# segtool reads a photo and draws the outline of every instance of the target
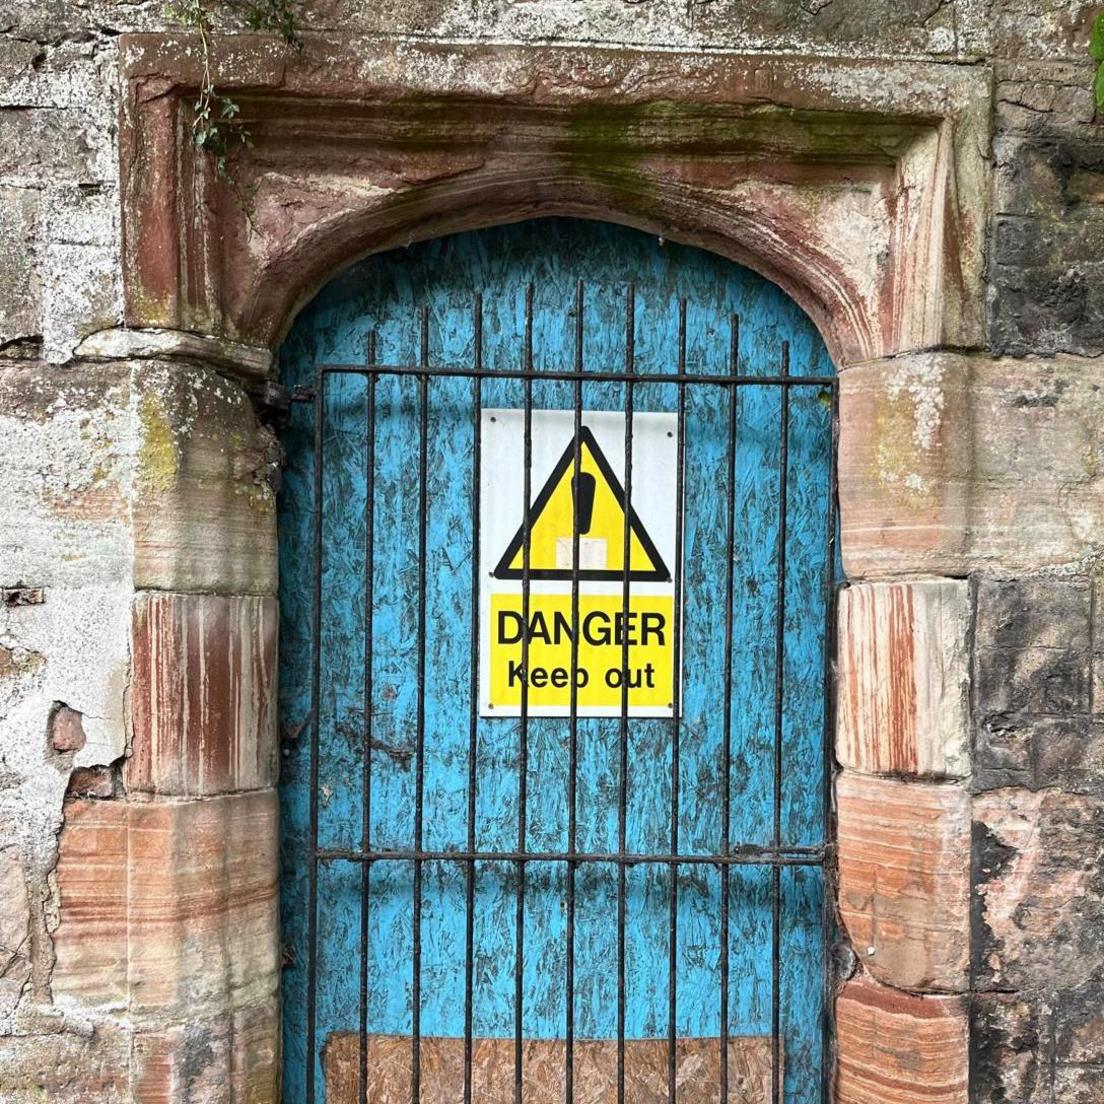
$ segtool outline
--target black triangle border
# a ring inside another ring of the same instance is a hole
[[[523,548],[527,526],[530,532],[569,466],[574,467],[575,441],[573,437],[545,483],[537,499],[530,506],[527,521],[523,521],[491,576],[501,580],[523,580],[524,568],[510,568],[510,563]],[[630,528],[655,567],[650,571],[630,570],[629,581],[648,582],[671,582],[671,574],[630,502],[628,506],[628,521]],[[528,571],[528,580],[589,581],[624,581],[624,572],[612,569],[580,569],[576,574],[570,569],[532,569]],[[589,428],[582,425],[579,437],[580,456],[584,444],[588,446],[600,471],[621,504],[625,502],[624,490]]]

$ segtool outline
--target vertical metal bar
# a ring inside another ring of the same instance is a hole
[[[317,1038],[318,892],[318,853],[320,718],[320,667],[323,558],[323,508],[325,373],[319,367],[315,378],[314,441],[314,485],[313,550],[314,568],[312,600],[310,782],[309,809],[308,936],[306,1032],[307,1030],[306,1104],[314,1104]]]
[[[533,286],[530,282],[525,290],[524,355],[524,456],[523,489],[524,504],[523,525],[522,606],[523,623],[528,625],[530,617],[531,502],[532,450],[532,370]],[[517,862],[514,1053],[514,1103],[522,1104],[524,980],[524,916],[526,871],[525,860],[522,856]],[[527,811],[529,640],[525,632],[522,643],[522,665],[524,673],[521,690],[521,713],[519,731],[517,850],[523,856],[526,849],[527,829],[526,821]]]
[[[580,545],[578,496],[573,496],[572,574],[571,591],[571,682],[569,696],[569,718],[570,740],[569,751],[568,852],[575,855],[577,842],[578,709],[578,635],[580,614],[579,605],[579,553]],[[576,863],[569,860],[567,870],[565,1059],[565,1104],[574,1104],[574,1089],[575,894],[576,886]],[[580,279],[576,284],[574,346],[574,371],[583,372],[584,308],[584,285]],[[574,383],[573,412],[574,421],[573,478],[577,486],[581,471],[582,381],[578,379]]]
[[[780,387],[781,409],[779,451],[778,525],[776,555],[775,670],[773,785],[773,843],[776,848],[781,845],[784,697],[785,687],[784,673],[785,643],[788,466],[789,404],[789,387],[784,385]],[[781,973],[781,867],[775,860],[771,870],[772,892],[772,931],[771,1104],[779,1104],[781,1097],[780,983]],[[780,375],[784,378],[789,375],[789,342],[782,342]]]
[[[426,577],[428,495],[427,491],[428,411],[428,373],[419,375],[419,442],[417,676],[416,758],[414,850],[419,853],[423,848],[424,794],[426,634]],[[412,1053],[411,1090],[412,1104],[420,1104],[421,1082],[420,1054],[421,1038],[421,978],[422,860],[415,856],[413,869],[412,980]],[[429,315],[428,306],[422,306],[420,314],[420,366],[427,369],[429,341],[428,337]]]
[[[469,730],[468,768],[467,845],[470,854],[476,850],[477,764],[478,753],[480,592],[479,564],[480,557],[482,430],[482,379],[477,375],[472,379],[473,395],[472,514],[471,569],[472,619],[470,653],[471,679],[470,685],[471,711]],[[472,1073],[474,983],[474,915],[475,861],[469,859],[466,872],[464,1036],[464,1077],[463,1104],[472,1104]],[[473,302],[473,363],[477,372],[482,370],[483,352],[483,307],[481,294],[476,292]]]
[[[626,918],[627,870],[624,861],[619,861],[617,866],[618,888],[617,923],[617,1104],[624,1104],[625,1083],[626,963]],[[630,603],[631,547],[631,513],[634,397],[632,379],[625,381],[625,424],[623,528],[622,572],[622,619],[627,623]],[[626,832],[627,806],[629,675],[629,649],[627,632],[622,638],[621,673],[621,699],[619,745],[620,757],[618,799],[618,855],[621,859],[627,851]],[[625,372],[631,376],[635,365],[635,284],[630,283],[627,290]]]
[[[738,409],[736,385],[729,385],[729,397],[727,459],[727,514],[725,547],[726,565],[724,665],[722,784],[722,817],[723,855],[728,857],[731,847],[731,737],[733,650],[733,626],[736,492],[736,454]],[[720,872],[721,893],[720,1018],[720,1104],[728,1104],[730,922],[730,872],[728,864],[722,864]],[[730,323],[729,373],[738,375],[739,341],[739,317],[732,314]]]
[[[832,825],[832,782],[834,767],[835,678],[834,671],[836,636],[835,578],[836,542],[838,411],[838,380],[832,379],[831,386],[828,490],[823,591],[825,618],[822,659],[824,712],[823,721],[823,840],[827,841]],[[830,1104],[832,1077],[830,1064],[833,972],[831,948],[834,935],[833,888],[830,884],[832,872],[830,864],[821,866],[822,922],[822,952],[824,957],[821,1034],[822,1104]]]
[[[677,416],[676,517],[674,575],[674,602],[672,696],[670,847],[672,856],[679,853],[680,728],[681,722],[682,564],[685,463],[685,383],[678,385]],[[678,891],[678,864],[673,861],[670,865],[669,912],[668,1006],[668,1103],[675,1104],[677,1091],[677,1062],[676,1039],[677,1011]],[[678,341],[678,375],[684,375],[686,370],[687,314],[687,301],[682,297],[679,302]]]
[[[371,812],[373,708],[374,502],[375,411],[377,378],[373,370],[367,380],[366,414],[365,473],[366,492],[364,553],[365,607],[363,691],[364,711],[364,734],[362,746],[362,813],[361,846],[363,852],[370,852]],[[359,1104],[367,1104],[367,1068],[369,953],[369,908],[371,861],[361,863],[360,910],[360,945],[361,949],[359,1059],[358,1090]],[[366,355],[368,367],[374,369],[377,357],[376,332],[369,333]]]

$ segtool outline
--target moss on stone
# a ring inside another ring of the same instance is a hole
[[[177,452],[170,423],[157,395],[148,391],[140,401],[138,414],[142,432],[138,464],[139,474],[145,483],[160,490],[167,490],[172,484],[178,471]]]

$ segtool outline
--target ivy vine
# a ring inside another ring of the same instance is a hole
[[[276,33],[289,48],[301,49],[296,14],[297,0],[172,0],[164,9],[166,18],[195,31],[199,39],[202,61],[202,74],[191,124],[192,141],[197,149],[210,158],[218,176],[230,180],[229,158],[232,149],[250,145],[250,135],[240,116],[240,106],[233,98],[218,90],[212,69],[211,37],[225,21],[244,22],[251,30]]]

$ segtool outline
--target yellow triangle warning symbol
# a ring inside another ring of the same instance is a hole
[[[589,429],[582,426],[579,437],[579,472],[576,480],[574,439],[569,443],[529,510],[528,535],[530,554],[528,578],[532,580],[569,580],[573,578],[575,518],[579,518],[578,579],[616,582],[625,578],[625,491]],[[669,582],[669,571],[630,503],[628,508],[629,530],[629,579],[638,581]],[[492,575],[500,579],[522,579],[526,530],[524,522],[509,544]]]

